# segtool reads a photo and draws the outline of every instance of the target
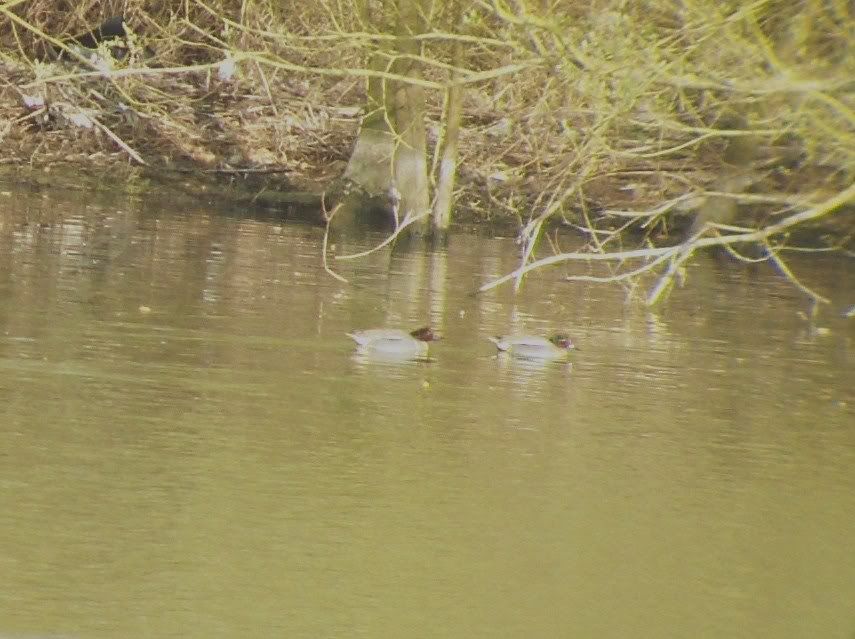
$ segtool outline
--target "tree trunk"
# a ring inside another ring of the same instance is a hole
[[[368,85],[368,113],[363,120],[358,137],[344,174],[345,178],[357,184],[361,191],[349,205],[365,209],[384,202],[398,225],[408,216],[425,216],[410,228],[423,230],[429,208],[429,189],[426,152],[425,105],[424,88],[404,81],[370,78]],[[383,13],[394,17],[394,31],[398,36],[390,51],[374,53],[369,66],[375,70],[387,70],[398,75],[415,78],[421,77],[417,62],[411,58],[403,58],[400,54],[416,57],[420,52],[420,43],[411,36],[424,30],[421,3],[425,0],[386,0]],[[395,60],[387,66],[383,62],[389,59]]]
[[[452,83],[460,78],[460,72],[454,71],[451,78],[452,82],[446,93],[443,121],[443,132],[441,144],[437,152],[438,164],[436,175],[436,193],[432,212],[433,230],[441,232],[446,232],[450,224],[453,200],[453,194],[457,170],[459,133],[462,114],[463,86]],[[453,44],[452,62],[456,69],[461,68],[463,59],[463,44],[458,40]],[[460,27],[460,7],[458,3],[455,7],[458,15],[455,21]]]

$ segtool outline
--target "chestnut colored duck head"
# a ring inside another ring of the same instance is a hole
[[[549,338],[549,341],[557,347],[567,350],[573,350],[577,348],[576,346],[570,337],[564,334],[555,334]]]
[[[424,342],[428,342],[441,340],[442,338],[439,334],[435,333],[431,327],[422,327],[410,332],[410,336],[417,340]]]

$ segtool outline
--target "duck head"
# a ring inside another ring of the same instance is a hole
[[[420,341],[427,342],[436,341],[442,339],[440,335],[436,334],[431,327],[422,327],[411,332],[410,335],[415,339]]]
[[[556,347],[568,350],[572,350],[577,348],[570,337],[564,334],[556,334],[551,337],[549,341],[553,343]]]

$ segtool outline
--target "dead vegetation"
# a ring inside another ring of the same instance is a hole
[[[460,22],[451,20],[453,1],[424,4],[428,29],[419,36],[422,84],[428,91],[430,120],[438,123],[444,95],[452,81],[464,87],[457,205],[483,218],[516,217],[521,227],[522,256],[517,281],[537,263],[548,221],[576,227],[589,241],[583,254],[642,250],[679,230],[681,239],[725,245],[738,254],[740,241],[727,241],[728,235],[749,237],[777,261],[792,226],[835,218],[833,247],[851,243],[855,172],[855,20],[851,3],[835,0],[792,3],[781,0],[724,3],[598,0],[590,3],[480,0],[466,5]],[[186,0],[157,7],[135,0],[124,3],[68,2],[66,11],[44,0],[18,0],[0,7],[3,79],[0,95],[2,161],[47,164],[60,161],[141,162],[158,165],[283,170],[296,183],[323,183],[343,170],[363,111],[367,76],[394,77],[389,70],[370,68],[366,61],[385,37],[368,19],[378,4],[367,0],[303,3]],[[123,11],[132,30],[129,56],[107,67],[85,60],[60,64],[34,59],[48,33],[56,41]],[[618,257],[593,277],[622,279],[639,269]],[[677,250],[666,260],[647,259],[671,275],[692,251]],[[545,260],[555,262],[562,249],[552,245]],[[462,58],[452,57],[453,44],[462,43]]]

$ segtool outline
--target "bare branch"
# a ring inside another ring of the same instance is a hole
[[[818,219],[834,212],[855,199],[855,183],[848,188],[815,207],[792,215],[776,223],[755,231],[710,237],[698,237],[690,242],[672,246],[600,253],[572,252],[560,253],[523,264],[513,271],[480,287],[477,292],[484,292],[512,280],[518,281],[526,273],[543,267],[568,261],[593,261],[622,262],[626,260],[675,257],[684,251],[687,257],[676,261],[681,263],[694,251],[704,248],[750,242],[763,242],[768,238],[788,230],[800,224]],[[653,296],[661,287],[657,286],[648,298],[648,303],[655,303],[660,295]],[[637,274],[651,269],[652,265],[645,265]],[[669,280],[676,271],[672,268]]]
[[[331,276],[341,282],[348,283],[347,279],[335,272],[329,267],[327,258],[328,250],[327,251],[330,226],[332,220],[341,207],[341,203],[337,204],[328,215],[326,211],[325,198],[322,198],[322,205],[326,223],[322,243],[322,265],[325,271]]]
[[[765,246],[767,255],[769,259],[788,280],[798,289],[816,303],[830,304],[830,300],[814,291],[805,285],[798,279],[770,245],[766,242]]]
[[[409,226],[425,218],[429,212],[424,212],[418,215],[413,215],[408,213],[392,233],[388,236],[378,245],[368,250],[357,253],[344,255],[336,255],[335,260],[349,260],[361,258],[369,255],[384,248],[392,242]]]

